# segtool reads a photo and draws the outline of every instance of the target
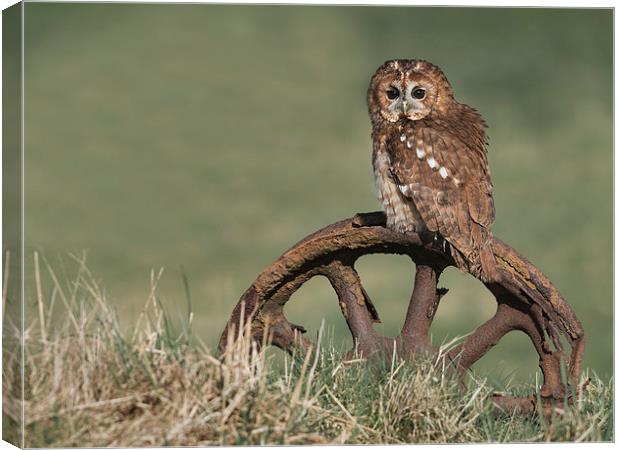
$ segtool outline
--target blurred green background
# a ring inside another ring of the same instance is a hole
[[[87,250],[90,270],[98,277],[127,324],[137,316],[149,293],[149,270],[165,267],[160,293],[171,310],[186,311],[182,272],[189,278],[197,334],[213,347],[236,301],[262,270],[297,240],[320,227],[359,211],[378,210],[372,182],[370,127],[364,100],[370,76],[383,61],[393,58],[425,58],[439,65],[446,73],[459,100],[477,108],[489,124],[489,158],[494,181],[497,216],[495,234],[520,251],[545,272],[567,298],[583,322],[587,335],[586,366],[607,377],[612,373],[612,10],[182,5],[59,4],[27,3],[25,11],[26,223],[27,251],[39,250],[56,265],[66,252]],[[404,256],[370,256],[359,261],[360,274],[384,321],[377,329],[395,336],[405,314],[414,268]],[[441,282],[451,290],[442,302],[432,332],[435,343],[467,332],[494,314],[494,298],[476,281],[451,268]],[[306,324],[312,337],[324,318],[338,343],[349,344],[347,329],[327,280],[313,279],[294,296],[285,311],[292,322]],[[476,367],[492,376],[530,379],[536,369],[536,356],[525,334],[511,333]],[[29,283],[29,301],[34,304],[34,291]]]

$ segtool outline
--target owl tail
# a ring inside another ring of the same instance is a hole
[[[502,277],[499,271],[493,250],[492,243],[488,242],[479,252],[480,266],[481,270],[479,276],[482,281],[486,283],[490,283],[497,282],[501,281]]]
[[[499,282],[502,278],[497,266],[497,263],[493,251],[492,244],[489,240],[479,251],[470,251],[466,254],[452,247],[452,255],[457,267],[464,272],[470,273],[485,283]]]

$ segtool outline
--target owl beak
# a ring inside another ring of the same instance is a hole
[[[407,101],[405,100],[403,101],[402,102],[402,109],[404,114],[408,113],[407,112]]]

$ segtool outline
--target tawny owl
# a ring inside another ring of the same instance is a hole
[[[377,194],[386,212],[388,228],[402,233],[412,232],[440,235],[447,243],[452,256],[459,268],[489,282],[500,279],[491,245],[491,229],[495,215],[489,167],[487,161],[485,123],[474,109],[455,100],[449,83],[442,71],[436,66],[424,60],[393,60],[385,62],[373,75],[368,92],[368,106],[373,129],[373,163]]]

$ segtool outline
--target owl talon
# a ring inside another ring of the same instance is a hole
[[[432,241],[432,245],[440,250],[445,253],[448,253],[449,247],[448,248],[448,243],[445,239],[440,233],[436,232],[433,235]]]
[[[422,230],[417,232],[418,235],[420,239],[424,245],[434,245],[434,235],[428,229],[424,229]]]

